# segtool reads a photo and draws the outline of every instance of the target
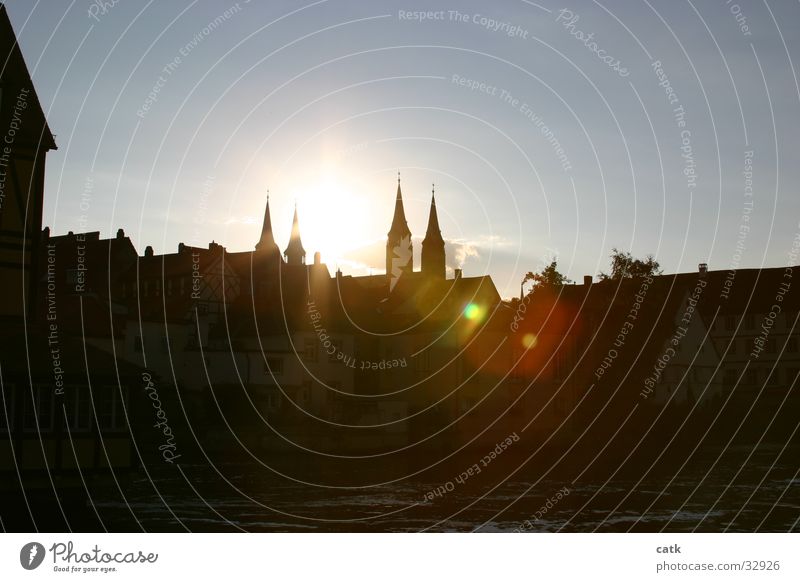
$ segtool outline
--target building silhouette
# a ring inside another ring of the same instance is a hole
[[[702,263],[696,272],[538,287],[516,299],[502,300],[490,275],[467,276],[457,267],[448,279],[446,248],[433,191],[418,270],[414,269],[412,233],[406,218],[399,175],[385,248],[385,273],[361,277],[331,272],[317,251],[308,263],[297,207],[283,253],[274,237],[268,195],[260,234],[252,250],[233,252],[214,240],[206,246],[178,244],[174,252],[156,254],[150,245],[141,252],[122,228],[106,239],[98,232],[55,234],[41,224],[45,155],[56,146],[4,9],[0,4],[0,42],[7,57],[1,76],[0,129],[12,143],[0,153],[0,388],[0,473],[4,528],[62,530],[88,519],[87,501],[123,495],[125,471],[172,468],[176,457],[195,467],[237,463],[302,474],[312,481],[336,466],[342,479],[388,482],[410,466],[414,470],[465,451],[471,463],[513,432],[520,440],[505,457],[523,468],[535,451],[565,474],[588,459],[609,480],[624,461],[637,478],[665,454],[677,459],[696,444],[797,443],[800,296],[797,267],[711,271]]]

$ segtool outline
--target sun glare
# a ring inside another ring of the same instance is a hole
[[[333,268],[338,264],[350,262],[345,259],[348,252],[365,245],[365,233],[367,226],[366,202],[353,184],[348,182],[332,172],[327,172],[311,182],[298,193],[297,197],[300,216],[300,223],[304,246],[308,254],[307,261],[312,262],[314,251],[320,251],[323,261]]]

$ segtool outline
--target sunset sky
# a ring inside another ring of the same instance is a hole
[[[450,267],[463,267],[465,275],[491,274],[504,298],[518,293],[521,276],[557,256],[562,271],[575,280],[607,269],[612,246],[640,255],[654,253],[666,272],[692,271],[703,261],[713,270],[790,264],[793,239],[800,234],[800,92],[794,66],[800,66],[800,4],[770,1],[754,10],[748,2],[530,2],[523,0],[438,2],[271,1],[267,2],[36,2],[13,0],[5,3],[59,149],[48,155],[43,223],[55,233],[99,229],[105,238],[123,227],[141,254],[149,244],[158,252],[175,252],[179,242],[206,246],[212,239],[234,251],[252,249],[258,238],[268,188],[277,243],[285,249],[296,202],[305,250],[321,252],[330,269],[357,275],[383,271],[385,238],[391,221],[398,170],[417,257],[425,230],[433,182]]]

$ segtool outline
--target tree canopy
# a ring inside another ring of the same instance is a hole
[[[540,288],[553,288],[572,283],[573,282],[557,270],[557,260],[553,259],[551,263],[544,267],[540,271],[534,272],[528,272],[524,277],[521,284],[524,285],[528,282],[533,282],[530,293]]]
[[[598,275],[601,280],[616,280],[626,278],[636,278],[653,276],[662,274],[660,266],[652,254],[648,255],[643,259],[634,258],[629,252],[625,252],[613,247],[611,256],[611,273],[607,274],[602,272]]]

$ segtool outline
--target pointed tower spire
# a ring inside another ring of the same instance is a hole
[[[396,234],[401,235],[410,235],[410,231],[408,227],[404,211],[400,180],[400,174],[398,171],[398,184],[397,188],[394,213],[392,223],[388,235]]]
[[[386,256],[386,272],[390,279],[390,289],[393,289],[400,276],[405,273],[411,273],[413,269],[413,251],[411,241],[411,234],[405,216],[400,181],[400,175],[398,171],[398,182],[393,219],[390,229],[387,235]]]
[[[422,243],[421,269],[424,275],[444,279],[446,274],[444,241],[441,234],[435,200],[435,185],[432,189],[432,194],[428,225],[425,238]]]
[[[263,222],[261,235],[259,240],[255,247],[257,251],[275,253],[280,254],[279,249],[274,239],[272,230],[269,203],[269,190],[267,190],[267,199]]]
[[[294,214],[290,240],[284,254],[287,264],[292,265],[301,265],[305,264],[305,259],[306,253],[302,245],[300,234],[297,206],[295,206]]]

